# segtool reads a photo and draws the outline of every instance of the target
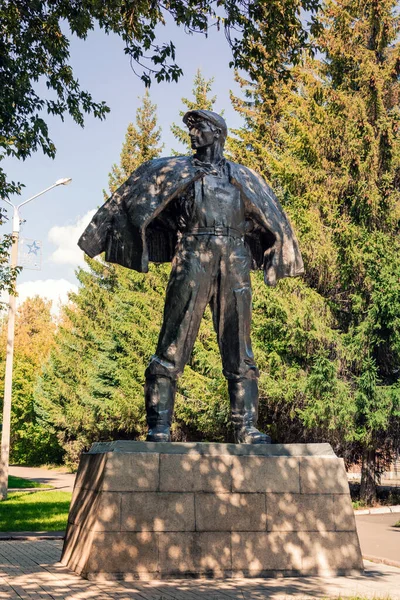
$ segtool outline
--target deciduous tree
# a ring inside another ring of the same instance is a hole
[[[39,464],[61,460],[62,450],[51,430],[44,427],[39,423],[35,409],[34,392],[42,367],[48,358],[51,349],[53,345],[56,326],[51,315],[51,303],[38,296],[25,300],[18,310],[16,317],[14,362],[12,396],[11,440],[10,444],[11,454],[11,461],[18,463]],[[1,388],[4,384],[4,373],[7,323],[6,318],[3,323],[1,334]]]
[[[79,124],[83,124],[85,114],[90,113],[99,118],[103,119],[109,110],[103,101],[95,101],[89,92],[81,88],[70,63],[70,46],[69,33],[83,40],[97,25],[106,33],[115,33],[121,37],[125,45],[124,51],[131,58],[132,64],[147,85],[153,80],[177,81],[183,71],[175,61],[175,47],[173,41],[162,42],[158,25],[163,24],[169,14],[177,25],[185,28],[188,33],[207,33],[212,26],[223,27],[232,50],[232,61],[237,67],[246,68],[253,74],[255,65],[267,55],[270,60],[271,72],[284,73],[286,64],[296,62],[299,50],[308,44],[308,31],[301,19],[300,9],[315,11],[319,4],[319,0],[273,0],[269,3],[225,0],[139,0],[84,0],[80,2],[35,0],[17,0],[3,3],[0,9],[0,44],[2,59],[0,82],[2,90],[0,152],[0,160],[7,156],[25,159],[38,149],[53,157],[56,149],[50,137],[44,114],[48,113],[63,118],[68,114]],[[7,180],[5,172],[0,170],[0,194],[7,195],[19,192],[19,184]],[[41,79],[49,94],[38,92],[37,83]]]
[[[168,16],[190,34],[208,34],[210,27],[223,28],[232,52],[232,64],[249,71],[251,78],[268,64],[268,76],[286,76],[289,72],[286,65],[297,62],[300,49],[310,46],[308,28],[301,17],[301,10],[315,12],[321,0],[271,0],[267,3],[243,0],[85,0],[72,2],[64,0],[6,0],[0,7],[0,50],[2,58],[0,69],[0,85],[2,96],[0,108],[0,163],[7,157],[24,160],[38,150],[51,157],[55,156],[56,146],[50,135],[46,114],[62,118],[69,116],[82,127],[87,113],[103,120],[109,111],[104,101],[94,99],[90,92],[81,87],[70,60],[70,36],[84,40],[97,26],[107,34],[114,33],[121,37],[124,43],[124,51],[130,58],[133,69],[147,86],[154,80],[178,81],[183,69],[176,62],[174,41],[162,39],[160,24],[164,25]],[[7,268],[7,250],[11,241],[5,237],[0,243],[0,288],[13,289],[16,272]],[[4,169],[0,164],[0,198],[20,193],[23,183],[9,180]],[[317,26],[312,16],[312,30]]]

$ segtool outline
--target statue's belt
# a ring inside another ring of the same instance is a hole
[[[182,236],[201,235],[229,236],[244,238],[244,233],[232,227],[225,227],[217,225],[210,227],[197,227],[193,228],[189,231],[182,232]]]

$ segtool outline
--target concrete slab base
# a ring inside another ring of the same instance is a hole
[[[121,442],[94,445],[89,453],[82,455],[76,480],[62,556],[62,563],[85,577],[92,579],[154,579],[206,577],[219,578],[354,574],[362,571],[362,559],[343,461],[335,456],[329,444],[257,446],[246,445]]]

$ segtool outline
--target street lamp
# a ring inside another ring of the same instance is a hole
[[[0,501],[7,498],[9,460],[10,430],[12,389],[12,387],[14,343],[15,318],[16,308],[16,296],[10,293],[9,296],[8,325],[4,393],[3,416],[1,446],[0,471]],[[73,180],[70,178],[64,178],[56,181],[54,184],[16,206],[6,199],[2,199],[13,208],[12,233],[12,242],[10,264],[12,268],[17,267],[19,234],[20,228],[20,208],[39,196],[60,185],[68,185]]]

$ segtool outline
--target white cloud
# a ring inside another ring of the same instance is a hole
[[[95,210],[91,210],[73,224],[62,226],[55,226],[51,228],[48,234],[48,240],[58,247],[50,256],[50,261],[54,263],[61,264],[71,265],[75,267],[84,265],[83,253],[77,245],[78,240],[84,230],[96,212]]]
[[[28,297],[33,297],[37,295],[52,301],[52,315],[58,315],[61,305],[68,302],[68,293],[72,291],[76,292],[78,290],[78,286],[64,279],[48,279],[44,280],[29,281],[17,285],[17,290],[18,294],[17,299],[17,307],[21,305]],[[8,302],[8,294],[4,294],[1,299],[2,302]]]

